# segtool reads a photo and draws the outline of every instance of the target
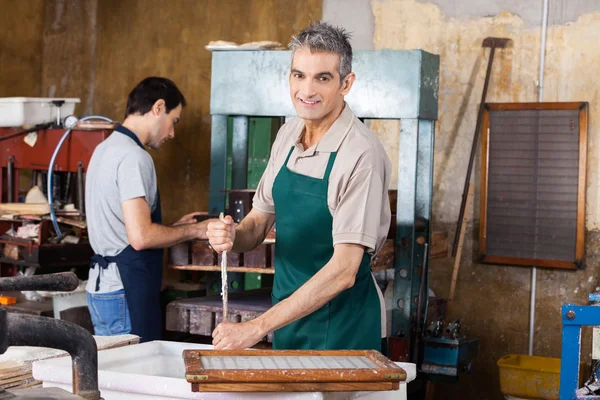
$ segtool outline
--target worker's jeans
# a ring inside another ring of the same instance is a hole
[[[122,289],[118,291],[107,293],[91,293],[87,292],[88,306],[96,336],[112,336],[126,334],[130,333],[131,329],[130,317],[124,290]]]

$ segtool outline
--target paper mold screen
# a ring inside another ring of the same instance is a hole
[[[276,369],[375,369],[379,367],[365,356],[261,356],[201,356],[201,362],[202,368],[206,370],[226,370],[230,369],[251,370]]]

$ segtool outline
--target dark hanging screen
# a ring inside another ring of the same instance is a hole
[[[585,183],[585,156],[582,170],[581,145],[582,121],[587,131],[587,118],[580,118],[585,107],[565,109],[555,106],[549,109],[513,109],[496,105],[488,105],[485,136],[484,141],[484,188],[486,192],[483,196],[482,206],[486,211],[482,213],[483,255],[490,262],[527,265],[575,267],[581,262],[578,252],[578,241],[583,230],[580,226],[581,198],[581,173]],[[548,106],[555,103],[540,103],[537,107]]]

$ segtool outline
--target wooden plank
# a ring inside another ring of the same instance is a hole
[[[186,368],[186,380],[191,383],[271,383],[290,382],[294,383],[307,382],[398,382],[406,379],[406,372],[377,351],[367,350],[326,350],[322,351],[312,350],[223,350],[219,351],[211,350],[184,350],[183,355]],[[209,369],[201,364],[209,358],[226,358],[230,360],[238,358],[235,363],[236,369],[214,368]],[[267,361],[252,361],[257,357],[271,359],[273,364],[281,364],[278,369],[263,369],[259,367]],[[292,363],[285,359],[292,359]]]
[[[575,258],[576,262],[582,262],[584,257],[585,249],[585,212],[586,190],[586,176],[587,154],[588,117],[589,106],[585,102],[580,111],[579,128],[579,161],[578,184],[577,228],[576,239],[576,251]]]
[[[473,199],[473,184],[469,184],[463,219],[461,227],[459,240],[457,249],[457,253],[455,258],[452,277],[451,282],[450,290],[448,299],[450,303],[453,299],[455,289],[458,275],[465,235],[467,222],[468,218],[468,214],[470,210]]]
[[[189,265],[169,265],[169,268],[175,270],[201,271],[215,271],[217,272],[221,270],[220,266],[211,266]],[[275,270],[272,268],[260,268],[238,267],[228,267],[226,271],[231,272],[253,273],[268,274],[274,274]]]
[[[8,214],[19,215],[42,215],[50,213],[50,207],[48,203],[0,203],[0,215]]]
[[[539,267],[545,267],[567,269],[577,269],[578,267],[575,263],[567,261],[550,260],[532,259],[528,259],[512,257],[488,256],[486,255],[481,258],[481,262],[485,263],[496,264],[520,265],[525,266],[530,266],[535,265]]]
[[[581,108],[583,104],[582,102],[556,102],[534,103],[529,103],[526,102],[522,103],[487,103],[486,108],[493,111],[500,110],[576,110]]]
[[[331,392],[354,391],[389,391],[399,389],[399,384],[391,382],[359,382],[357,383],[345,382],[343,383],[247,383],[241,384],[237,383],[205,384],[192,384],[192,391],[195,392]]]
[[[448,241],[448,236],[447,232],[443,231],[434,231],[431,235],[431,245],[429,250],[430,252],[430,259],[435,259],[446,258],[448,255],[448,250],[449,246]]]
[[[482,170],[481,174],[480,213],[480,227],[479,232],[480,254],[485,254],[486,250],[487,215],[488,178],[489,164],[489,138],[490,130],[489,132],[490,114],[486,106],[483,116],[481,137],[482,135],[482,158],[481,162]]]

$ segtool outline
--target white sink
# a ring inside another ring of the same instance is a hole
[[[204,399],[209,400],[242,399],[345,400],[355,399],[366,400],[406,399],[406,385],[402,384],[400,390],[387,392],[287,393],[192,393],[190,384],[185,380],[185,371],[182,353],[184,349],[212,349],[214,346],[175,342],[155,341],[102,351],[98,352],[99,386],[102,396],[105,400],[144,399],[154,400],[163,399]],[[72,380],[71,356],[33,362],[33,378],[43,382],[43,387],[58,387],[71,391]],[[415,364],[398,363],[407,373],[407,383],[415,378]]]

